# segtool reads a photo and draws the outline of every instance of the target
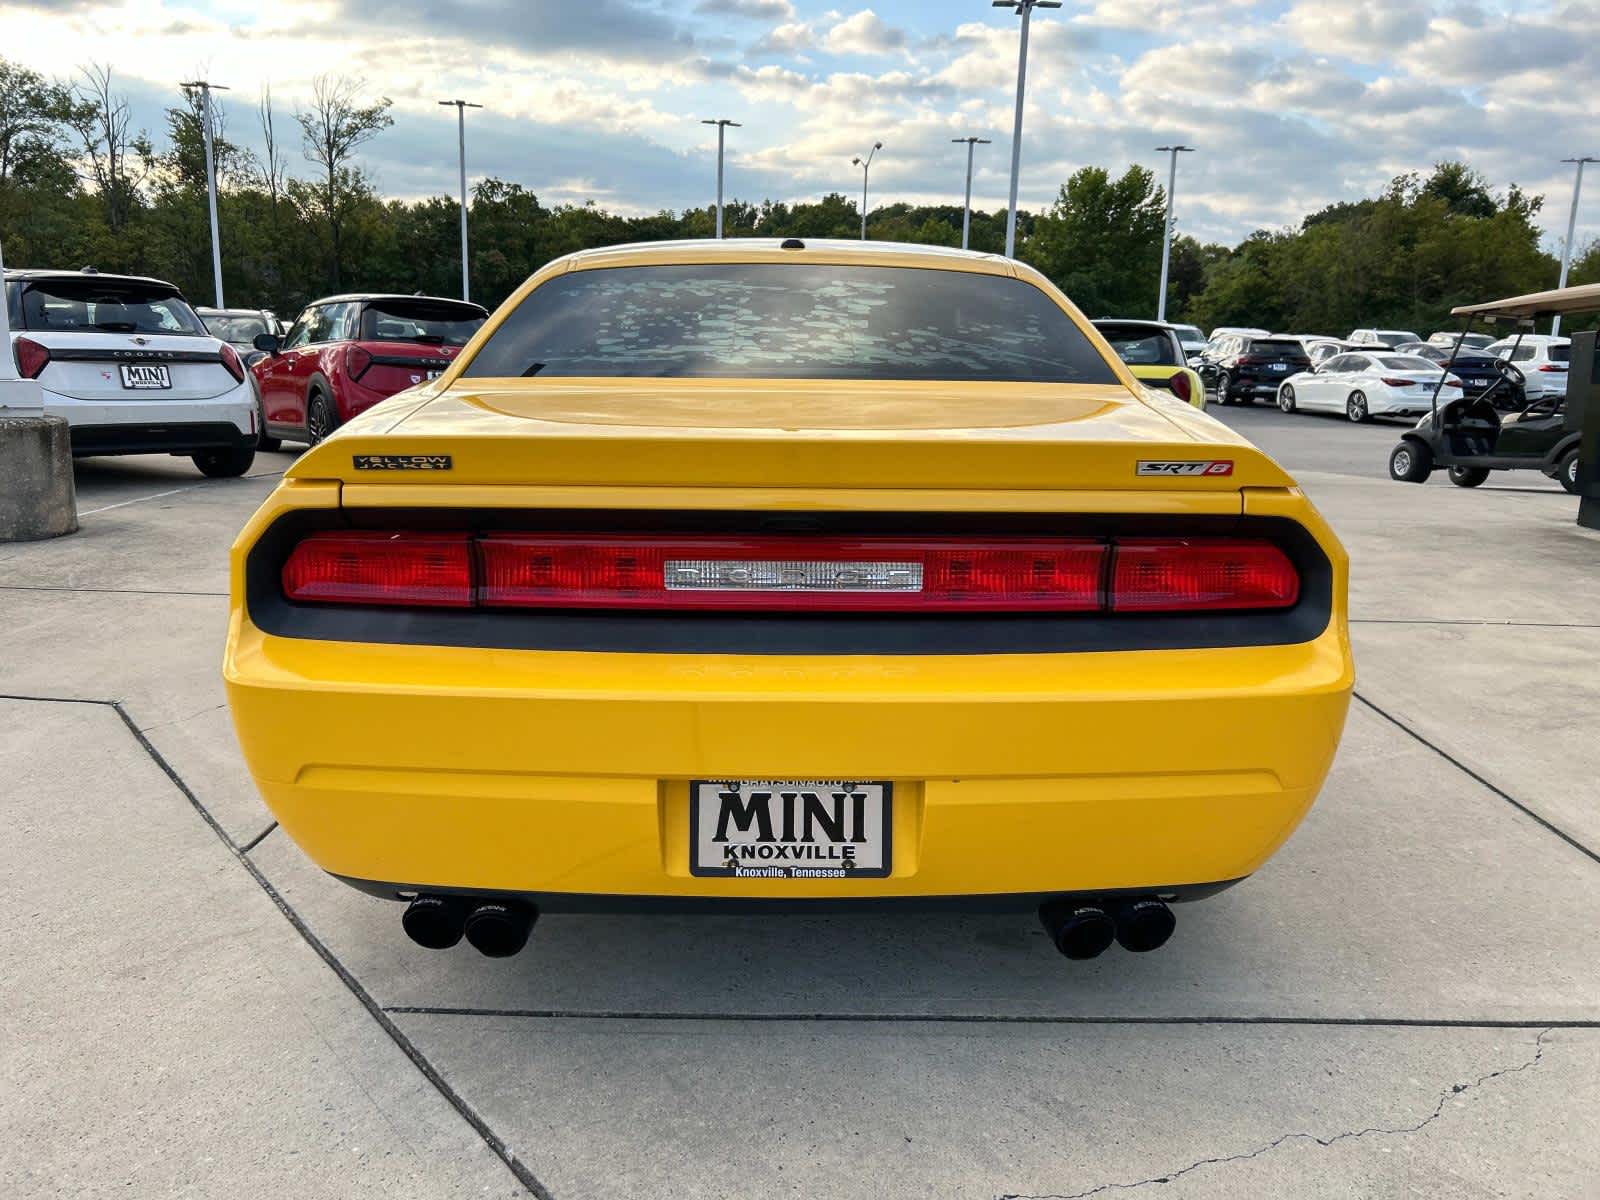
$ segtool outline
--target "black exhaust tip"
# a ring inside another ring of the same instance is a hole
[[[464,930],[467,941],[484,956],[495,958],[512,957],[523,949],[538,915],[535,907],[515,901],[487,901],[477,905],[466,915]]]
[[[1114,909],[1116,939],[1125,950],[1138,953],[1153,951],[1166,943],[1175,929],[1175,916],[1168,905],[1154,896],[1120,902]]]
[[[1117,933],[1116,923],[1109,912],[1098,903],[1063,900],[1049,902],[1040,907],[1040,919],[1046,931],[1061,954],[1072,960],[1087,960],[1097,957],[1110,947]]]
[[[403,915],[402,922],[406,934],[418,945],[431,949],[449,949],[460,941],[469,907],[468,900],[455,896],[423,894],[413,899]]]

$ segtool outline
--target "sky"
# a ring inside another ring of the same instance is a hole
[[[873,0],[871,7],[804,0],[234,0],[0,0],[0,53],[64,80],[91,62],[111,63],[138,124],[159,133],[179,80],[205,75],[232,88],[225,98],[230,137],[254,147],[259,89],[270,84],[281,137],[293,142],[293,113],[321,72],[362,78],[368,95],[392,98],[394,125],[364,148],[363,161],[382,193],[405,198],[456,191],[456,114],[436,101],[460,96],[486,106],[468,114],[468,179],[493,175],[523,184],[547,203],[590,201],[630,215],[707,204],[714,194],[716,132],[700,120],[728,117],[727,198],[797,200],[837,191],[859,196],[861,172],[850,160],[882,140],[871,170],[871,202],[960,203],[967,135],[993,139],[977,149],[973,202],[986,209],[1006,204],[1020,18],[983,0]],[[1461,157],[1482,171],[1497,192],[1513,181],[1545,197],[1546,248],[1559,254],[1573,188],[1568,156],[1600,153],[1593,84],[1600,73],[1600,0],[1488,4],[1401,0],[1193,0],[1071,0],[1032,18],[1020,190],[1023,207],[1043,207],[1078,166],[1145,164],[1164,182],[1167,158],[1153,148],[1178,141],[1197,148],[1180,162],[1174,215],[1179,232],[1232,244],[1259,228],[1281,228],[1330,203],[1375,194],[1395,175]],[[1600,237],[1600,169],[1592,168],[1575,244]]]

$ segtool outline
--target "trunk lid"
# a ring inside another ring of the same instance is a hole
[[[1120,385],[992,383],[757,381],[653,378],[553,381],[425,388],[380,403],[301,458],[287,474],[296,479],[337,479],[365,484],[536,485],[1082,490],[1165,489],[1233,491],[1245,486],[1293,486],[1283,470],[1227,427],[1175,399],[1142,399]]]
[[[389,395],[434,379],[452,364],[463,347],[432,343],[361,340],[353,343],[352,348],[370,355],[370,364],[357,381],[361,387]]]
[[[18,334],[50,350],[50,360],[38,377],[41,386],[60,395],[96,402],[169,400],[184,401],[214,398],[239,386],[239,381],[223,366],[219,356],[220,343],[215,338],[190,335],[27,330]],[[124,367],[132,368],[125,379]]]

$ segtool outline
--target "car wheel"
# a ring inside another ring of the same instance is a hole
[[[202,474],[212,478],[231,478],[243,475],[252,465],[256,451],[256,447],[221,449],[202,451],[190,457]]]
[[[1294,389],[1291,385],[1285,384],[1280,388],[1278,398],[1278,406],[1283,413],[1292,413],[1296,411],[1296,399]]]
[[[315,446],[334,432],[338,425],[338,417],[331,402],[321,391],[314,391],[309,398],[307,412],[307,429],[309,445]]]
[[[1488,479],[1490,472],[1486,468],[1464,467],[1458,466],[1449,468],[1448,475],[1451,482],[1457,486],[1465,488],[1473,488],[1479,486]]]
[[[260,452],[275,452],[281,449],[281,439],[268,435],[264,407],[258,397],[257,404],[257,417],[259,433],[256,449]]]
[[[1579,457],[1579,452],[1575,447],[1563,457],[1559,466],[1557,477],[1564,489],[1569,493],[1576,494],[1579,489],[1578,475]]]
[[[1423,443],[1414,439],[1404,439],[1391,452],[1389,466],[1391,478],[1397,481],[1419,483],[1425,482],[1431,473],[1433,460],[1431,450]]]
[[[1355,423],[1364,423],[1370,420],[1370,416],[1366,398],[1362,392],[1357,391],[1351,394],[1347,401],[1346,411],[1348,419]]]
[[[1216,387],[1219,403],[1226,405],[1234,402],[1231,394],[1231,380],[1229,374],[1225,371],[1218,374]]]

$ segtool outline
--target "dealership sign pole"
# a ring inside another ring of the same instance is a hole
[[[1591,156],[1563,159],[1563,163],[1576,163],[1576,173],[1565,243],[1564,243],[1558,288],[1566,287],[1571,256],[1585,163],[1600,162],[1600,159]],[[1551,336],[1559,336],[1561,317],[1559,313],[1552,319]]]
[[[969,249],[969,241],[974,147],[978,144],[991,144],[989,139],[983,139],[972,136],[952,139],[953,144],[966,143],[968,152],[967,157],[965,195],[963,214],[962,239],[961,245],[963,250]]]
[[[201,100],[201,115],[207,184],[214,282],[215,306],[220,309],[225,307],[221,265],[217,193],[213,141],[213,126],[211,108],[211,94],[213,90],[230,90],[225,86],[202,80],[181,83],[180,86],[199,90]]]
[[[1053,9],[1061,7],[1061,0],[992,0],[992,7],[1014,9],[1021,17],[1019,56],[1015,106],[1010,185],[1005,250],[1006,257],[1014,257],[1016,222],[1020,167],[1021,141],[1029,29],[1031,12],[1035,7]]]
[[[1158,302],[1157,321],[1164,321],[1169,269],[1170,252],[1173,224],[1173,204],[1177,155],[1181,152],[1192,152],[1195,148],[1184,145],[1170,145],[1156,148],[1158,152],[1170,152],[1169,177],[1166,199],[1166,211]]]
[[[460,250],[462,279],[461,297],[463,301],[469,300],[468,217],[465,160],[464,114],[467,107],[482,109],[482,105],[458,99],[438,101],[439,105],[458,107],[458,150],[460,210]]]

